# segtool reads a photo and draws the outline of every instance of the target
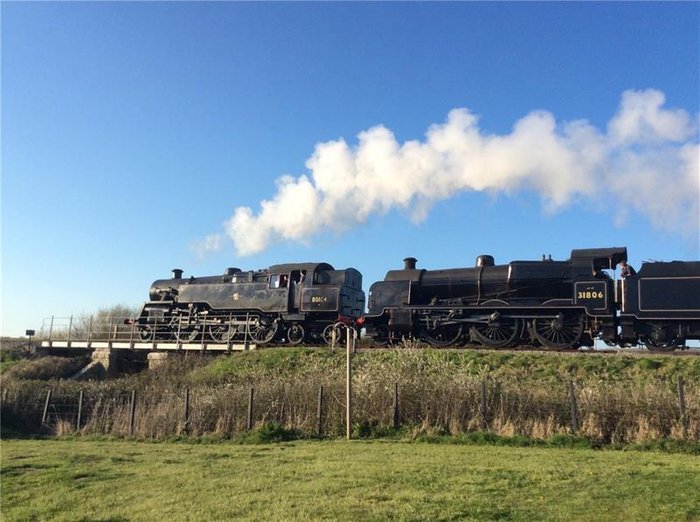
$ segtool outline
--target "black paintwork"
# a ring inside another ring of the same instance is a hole
[[[612,283],[600,270],[613,268],[616,261],[626,259],[626,248],[574,250],[569,261],[514,261],[506,265],[482,266],[471,268],[461,268],[434,270],[396,270],[388,272],[384,281],[375,283],[370,290],[368,317],[381,315],[387,307],[406,305],[417,306],[425,305],[442,306],[462,305],[478,306],[493,300],[503,301],[510,305],[517,304],[539,305],[553,299],[574,299],[574,285],[583,282],[595,283],[601,281],[606,292],[612,289]]]
[[[146,303],[139,318],[139,324],[147,325],[155,320],[159,323],[168,323],[166,327],[175,332],[198,330],[203,334],[207,328],[228,327],[244,321],[264,322],[269,325],[275,323],[276,337],[283,338],[287,327],[300,324],[307,336],[319,336],[327,325],[336,323],[340,320],[352,323],[362,316],[364,309],[364,295],[361,275],[356,269],[336,270],[326,263],[275,264],[267,269],[254,271],[242,271],[238,269],[227,269],[222,276],[213,276],[182,278],[180,270],[174,270],[173,278],[154,281],[150,290],[150,302]]]

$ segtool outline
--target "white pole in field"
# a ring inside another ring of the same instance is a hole
[[[352,406],[352,378],[351,359],[352,355],[351,344],[355,344],[351,342],[351,329],[346,326],[346,368],[347,366],[346,375],[346,436],[347,440],[351,439],[352,422],[351,418]]]

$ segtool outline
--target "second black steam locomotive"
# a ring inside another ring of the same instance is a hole
[[[612,345],[646,344],[650,349],[664,351],[684,346],[687,339],[700,339],[700,262],[645,263],[639,273],[618,281],[606,273],[627,259],[627,248],[574,249],[569,260],[514,261],[504,265],[495,265],[492,255],[477,256],[475,267],[438,270],[416,269],[416,258],[406,258],[404,269],[389,271],[383,281],[375,283],[370,288],[368,312],[365,319],[368,334],[379,340],[390,341],[408,337],[420,338],[435,346],[447,346],[471,341],[493,348],[528,344],[558,349],[592,346],[595,338]]]

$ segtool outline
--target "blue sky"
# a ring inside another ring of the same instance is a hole
[[[2,3],[2,334],[19,335],[27,328],[40,328],[44,317],[87,313],[117,304],[141,305],[153,279],[166,277],[175,266],[195,275],[219,274],[230,265],[252,270],[287,261],[324,260],[339,268],[353,266],[363,272],[365,289],[410,254],[424,267],[472,266],[476,254],[492,253],[498,262],[539,257],[545,253],[564,260],[572,248],[626,245],[635,266],[648,259],[698,259],[697,189],[684,192],[690,214],[678,214],[672,201],[667,202],[669,221],[664,224],[664,207],[648,213],[645,199],[660,186],[649,184],[637,200],[635,177],[620,166],[628,154],[653,149],[654,176],[666,176],[670,188],[681,186],[657,135],[643,137],[592,170],[597,185],[580,194],[575,177],[565,202],[552,208],[536,183],[525,182],[481,191],[462,188],[430,201],[428,214],[416,221],[412,202],[372,213],[364,220],[331,211],[328,223],[288,240],[278,234],[253,255],[242,256],[224,225],[241,206],[258,216],[261,201],[274,199],[281,175],[312,177],[307,162],[319,144],[343,139],[351,152],[358,149],[358,134],[382,124],[400,146],[408,140],[425,141],[429,127],[444,124],[451,110],[464,107],[476,115],[482,136],[509,136],[515,123],[536,111],[548,111],[559,128],[581,119],[604,135],[626,92],[662,93],[664,110],[687,115],[682,138],[671,138],[669,148],[696,147],[700,83],[700,4],[694,3],[123,3]],[[221,248],[201,254],[195,246],[213,233]],[[553,184],[563,172],[536,173],[524,174]],[[603,172],[612,165],[630,179],[621,184]],[[408,175],[398,168],[397,185]]]

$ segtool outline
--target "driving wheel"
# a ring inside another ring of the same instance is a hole
[[[574,313],[566,314],[561,312],[552,318],[540,318],[533,320],[533,330],[536,338],[545,348],[556,349],[566,349],[574,347],[580,338],[583,332],[583,315],[579,313]]]

